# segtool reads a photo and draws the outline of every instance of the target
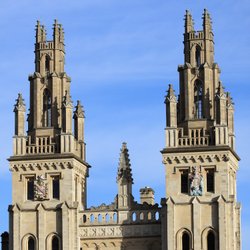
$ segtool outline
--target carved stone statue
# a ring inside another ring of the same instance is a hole
[[[196,166],[191,168],[193,169],[189,175],[190,187],[190,195],[195,196],[201,196],[203,193],[203,177],[201,173],[201,169]]]
[[[45,200],[47,199],[48,191],[47,183],[45,177],[42,175],[38,176],[37,177],[37,178],[34,183],[34,199],[37,200]]]

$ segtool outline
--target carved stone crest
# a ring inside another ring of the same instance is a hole
[[[203,177],[201,173],[201,168],[199,168],[196,166],[191,168],[193,169],[189,175],[190,189],[190,195],[195,196],[201,196],[203,193]]]
[[[43,201],[41,200],[46,200],[48,195],[48,191],[47,182],[44,176],[43,175],[39,175],[38,177],[37,175],[37,178],[34,183],[34,199],[36,200]]]

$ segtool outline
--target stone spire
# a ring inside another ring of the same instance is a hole
[[[131,208],[134,199],[132,193],[132,187],[133,181],[131,168],[128,151],[126,143],[123,143],[122,146],[120,155],[118,171],[117,176],[118,191],[117,202],[117,207],[122,210]]]
[[[132,173],[131,166],[130,162],[129,155],[126,143],[124,142],[123,142],[120,155],[118,171],[117,177],[117,181],[121,180],[121,178],[124,182],[133,183]]]

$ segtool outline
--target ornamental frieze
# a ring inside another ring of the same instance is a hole
[[[161,226],[160,224],[144,225],[135,225],[131,226],[127,225],[117,226],[102,226],[88,227],[84,227],[80,228],[79,233],[80,237],[85,239],[88,238],[108,238],[113,237],[111,238],[130,237],[134,237],[155,236],[160,236],[161,232]]]

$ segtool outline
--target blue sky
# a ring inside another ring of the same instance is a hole
[[[238,199],[242,204],[242,226],[243,250],[250,249],[250,243],[246,242],[250,231],[250,198],[248,190],[250,171],[248,164],[250,162],[248,125],[250,121],[249,75],[250,65],[250,4],[248,0],[235,1],[231,0],[224,1],[212,0],[208,1],[188,0],[171,1],[163,0],[82,0],[76,1],[56,0],[52,1],[12,0],[0,2],[0,46],[0,71],[2,88],[0,102],[1,129],[0,134],[0,183],[1,197],[0,206],[0,231],[7,230],[8,220],[7,208],[11,201],[11,177],[6,159],[12,154],[12,140],[14,125],[13,105],[18,92],[22,92],[27,104],[29,95],[28,75],[34,71],[34,27],[38,19],[46,26],[48,37],[51,37],[53,20],[58,19],[65,29],[66,51],[66,72],[72,77],[71,94],[74,101],[81,99],[86,112],[86,125],[85,132],[87,147],[87,160],[92,166],[88,183],[88,205],[112,202],[117,191],[115,179],[121,144],[126,141],[129,149],[135,183],[133,188],[135,197],[138,201],[139,188],[147,185],[155,189],[157,202],[164,196],[165,185],[164,172],[160,151],[164,146],[164,135],[165,117],[164,96],[169,83],[173,83],[178,93],[178,80],[177,65],[183,63],[183,19],[186,8],[192,12],[196,29],[201,29],[203,8],[207,8],[212,16],[215,39],[215,58],[222,71],[221,78],[227,91],[230,91],[235,103],[235,118],[237,153],[241,156],[240,169],[238,175]],[[103,184],[109,187],[103,189]]]

